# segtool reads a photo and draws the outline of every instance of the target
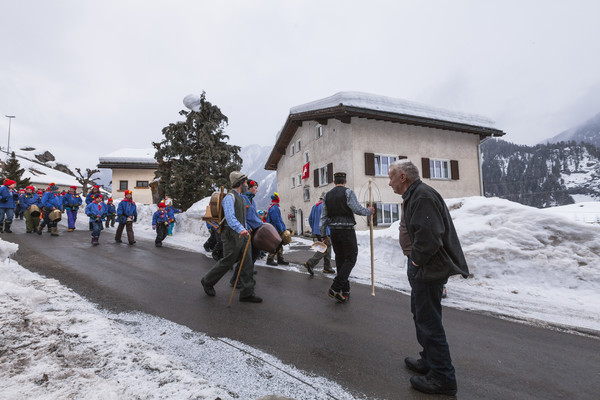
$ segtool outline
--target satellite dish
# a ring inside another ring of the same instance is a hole
[[[198,95],[192,94],[188,94],[190,95],[185,96],[183,100],[183,104],[189,109],[194,111],[197,112],[200,110],[201,106],[201,97]]]

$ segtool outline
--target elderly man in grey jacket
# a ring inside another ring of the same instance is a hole
[[[416,330],[417,339],[422,348],[420,359],[407,357],[405,361],[406,367],[420,375],[414,376],[409,380],[415,389],[426,393],[452,395],[457,393],[457,385],[444,328],[442,324],[442,310],[441,303],[443,288],[449,276],[459,274],[466,278],[469,273],[465,258],[448,209],[439,193],[419,179],[419,171],[413,163],[407,160],[399,160],[392,164],[389,171],[390,185],[396,193],[403,196],[402,219],[400,231],[400,242],[404,252],[408,254],[407,271],[408,279],[411,286],[411,309]]]

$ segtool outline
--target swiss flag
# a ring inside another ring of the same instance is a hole
[[[309,166],[309,162],[308,162],[303,166],[302,173],[302,179],[308,179],[309,177],[309,173],[310,169]]]

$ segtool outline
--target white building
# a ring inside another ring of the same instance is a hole
[[[154,173],[158,167],[158,163],[154,158],[155,151],[153,148],[139,149],[123,148],[99,158],[98,168],[108,168],[112,170],[112,198],[117,199],[123,199],[125,190],[131,190],[135,202],[147,204],[153,204],[153,198],[150,183],[154,178]]]
[[[505,133],[496,128],[493,121],[481,116],[443,110],[404,100],[358,92],[341,92],[332,96],[292,108],[265,165],[265,170],[277,170],[277,188],[280,195],[282,215],[289,228],[301,233],[309,230],[307,218],[312,206],[317,202],[320,194],[333,188],[333,172],[347,172],[347,186],[355,191],[359,200],[365,205],[368,199],[368,182],[372,180],[373,198],[377,208],[377,224],[386,226],[399,219],[401,198],[388,185],[389,164],[398,159],[408,158],[418,166],[423,180],[447,198],[482,195],[479,146],[485,138],[501,136]],[[357,229],[367,228],[366,218],[357,217]]]

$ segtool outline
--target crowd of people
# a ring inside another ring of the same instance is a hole
[[[113,199],[102,193],[98,185],[94,185],[85,198],[77,192],[77,186],[70,186],[67,191],[60,191],[59,186],[52,182],[46,189],[37,189],[33,186],[17,189],[17,182],[6,178],[0,188],[0,233],[12,233],[11,226],[14,218],[25,219],[26,233],[35,233],[42,235],[45,227],[51,236],[59,236],[58,229],[58,223],[65,213],[67,217],[67,232],[72,232],[76,229],[76,225],[79,209],[84,206],[84,211],[89,220],[89,229],[91,233],[91,242],[93,246],[99,245],[99,240],[102,230],[117,225],[114,239],[118,243],[122,243],[122,234],[125,229],[129,245],[136,244],[133,228],[133,223],[137,222],[137,207],[132,197],[132,191],[128,190],[124,191],[124,198],[115,206]],[[172,200],[167,197],[160,202],[157,212],[153,214],[152,225],[157,234],[155,242],[156,247],[161,247],[163,241],[167,235],[172,235],[176,220],[174,215],[182,211],[173,207]]]
[[[398,160],[389,167],[389,186],[403,198],[399,236],[400,247],[407,257],[407,274],[411,289],[411,307],[417,339],[422,348],[419,358],[406,357],[404,361],[407,368],[417,374],[410,379],[411,386],[424,393],[454,395],[457,391],[456,378],[442,321],[441,301],[448,278],[453,275],[468,276],[469,270],[447,206],[437,191],[421,181],[417,167],[409,160]],[[253,245],[253,237],[263,224],[269,223],[280,236],[282,245],[290,234],[282,220],[278,193],[271,194],[272,201],[266,213],[257,210],[253,199],[258,189],[258,184],[239,171],[232,171],[229,177],[232,189],[221,201],[224,218],[217,227],[209,224],[211,235],[204,245],[205,250],[212,251],[216,263],[203,277],[200,282],[207,296],[216,296],[215,284],[229,271],[234,270],[230,283],[240,289],[239,302],[260,303],[264,300],[255,293],[254,263],[261,254],[261,249]],[[333,189],[321,194],[308,217],[313,236],[326,247],[303,264],[310,275],[314,275],[314,267],[324,259],[324,273],[336,274],[326,294],[339,303],[347,303],[351,297],[349,277],[355,265],[358,253],[354,215],[370,216],[375,213],[375,208],[361,206],[353,190],[346,187],[346,173],[335,172]],[[6,179],[0,189],[0,232],[12,233],[11,224],[15,216],[26,219],[26,232],[41,235],[47,226],[52,236],[58,236],[57,223],[63,211],[67,211],[69,232],[74,231],[78,209],[83,206],[83,200],[74,185],[65,193],[59,193],[58,185],[52,184],[44,191],[29,186],[17,192],[15,180]],[[89,217],[93,245],[98,245],[101,230],[118,224],[114,240],[121,242],[122,233],[125,228],[129,245],[135,244],[132,224],[137,221],[137,209],[130,190],[125,192],[125,197],[115,209],[111,198],[104,199],[97,185],[85,198],[85,214]],[[160,247],[166,236],[171,234],[175,220],[174,214],[181,211],[174,208],[169,198],[159,203],[152,219],[152,228],[156,230],[155,246]],[[287,265],[281,246],[268,253],[267,265]],[[331,263],[331,248],[335,253],[335,271]]]

